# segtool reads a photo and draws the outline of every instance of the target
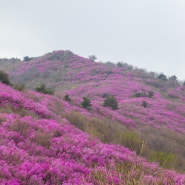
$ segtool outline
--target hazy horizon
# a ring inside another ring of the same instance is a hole
[[[36,57],[55,50],[70,50],[76,54],[85,57],[93,54],[97,56],[97,61],[108,61],[115,62],[122,61],[137,67],[146,69],[148,71],[162,72],[168,76],[175,75],[181,80],[185,80],[185,72],[184,74],[185,63],[185,2],[181,0],[174,1],[172,0],[139,0],[103,0],[99,1],[95,0],[80,0],[76,1],[68,0],[49,0],[45,1],[41,0],[37,1],[36,0],[28,1],[18,0],[15,2],[8,0],[0,0],[0,21],[1,25],[0,34],[0,58],[9,58],[13,57],[22,58],[25,56]]]

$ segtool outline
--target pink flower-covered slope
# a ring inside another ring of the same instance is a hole
[[[107,184],[122,185],[130,183],[152,185],[160,184],[169,185],[183,185],[185,181],[185,175],[180,175],[173,171],[161,169],[156,163],[149,163],[143,158],[139,157],[133,152],[119,145],[103,144],[98,140],[81,131],[73,126],[65,119],[58,115],[52,106],[57,102],[61,111],[69,111],[73,109],[70,105],[58,98],[52,96],[39,94],[33,91],[19,92],[6,85],[0,84],[0,184],[3,185],[60,185],[80,185]]]
[[[33,90],[40,82],[45,83],[49,87],[54,88],[56,95],[63,96],[67,93],[76,105],[80,105],[83,96],[89,97],[93,105],[93,110],[95,115],[99,114],[110,117],[128,126],[143,128],[143,126],[151,126],[157,128],[164,126],[175,131],[183,133],[185,132],[185,98],[184,87],[176,86],[172,87],[167,85],[173,82],[163,82],[151,76],[150,74],[138,69],[130,70],[127,68],[118,68],[117,66],[110,64],[105,64],[91,61],[85,58],[76,55],[69,51],[55,51],[34,59],[28,62],[22,62],[17,69],[8,70],[13,82],[18,83],[26,83],[27,87],[31,87]],[[105,95],[113,95],[118,100],[119,110],[115,111],[102,107]],[[139,92],[148,94],[150,91],[154,92],[154,96],[149,98],[147,97],[136,97],[133,95]],[[157,88],[147,83],[160,85],[161,88]],[[147,107],[142,106],[143,101],[146,101]]]

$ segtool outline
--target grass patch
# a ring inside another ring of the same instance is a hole
[[[164,128],[159,130],[154,128],[149,128],[142,131],[130,129],[113,120],[105,118],[96,118],[88,117],[76,111],[72,111],[74,112],[64,114],[63,116],[71,123],[83,131],[88,133],[92,136],[100,139],[104,143],[120,144],[126,147],[135,152],[139,155],[145,157],[150,161],[158,162],[161,167],[175,170],[181,172],[185,172],[185,150],[184,146],[185,136],[177,134],[177,133]]]

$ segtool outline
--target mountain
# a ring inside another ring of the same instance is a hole
[[[12,87],[0,83],[0,144],[0,167],[0,184],[105,184],[170,184],[183,185],[185,181],[185,175],[179,174],[173,170],[183,173],[185,172],[185,150],[184,146],[185,136],[185,100],[184,87],[175,77],[165,78],[165,75],[145,72],[146,71],[122,63],[116,64],[95,62],[72,53],[71,51],[54,51],[43,56],[24,61],[17,59],[0,59],[0,68],[7,72],[13,84],[25,84],[27,89],[19,91],[16,85]],[[52,88],[55,96],[39,93],[33,90],[42,83],[46,84],[46,88]],[[83,97],[90,101],[91,106],[82,104]],[[117,102],[117,107],[112,107],[112,103]],[[105,100],[109,100],[106,105]]]
[[[12,184],[16,185],[23,184],[72,184],[128,184],[133,181],[140,184],[184,184],[185,176],[169,170],[165,170],[161,168],[155,163],[149,163],[144,159],[120,145],[107,144],[103,144],[98,140],[81,131],[73,126],[57,112],[61,114],[68,109],[73,109],[70,105],[62,100],[53,96],[40,94],[33,91],[19,92],[6,85],[0,84],[1,91],[0,92],[0,144],[1,142],[0,151],[0,184]]]
[[[48,87],[53,88],[56,96],[61,97],[67,94],[71,97],[76,105],[80,105],[81,98],[85,96],[92,100],[94,113],[98,113],[99,109],[102,109],[103,116],[109,116],[122,123],[128,126],[139,127],[148,126],[150,125],[156,128],[163,126],[181,133],[185,133],[185,86],[179,85],[176,79],[165,80],[154,77],[155,74],[145,72],[144,70],[138,69],[133,69],[127,65],[123,65],[123,67],[118,67],[112,63],[105,64],[97,62],[93,62],[85,58],[77,56],[70,51],[54,51],[43,56],[24,62],[20,62],[13,65],[11,69],[4,69],[8,72],[13,83],[18,84],[24,83],[28,88],[35,89],[40,83],[44,83]],[[119,103],[119,111],[112,111],[111,109],[103,108],[102,104],[106,96],[110,95],[115,97]],[[144,101],[147,106],[141,106]]]

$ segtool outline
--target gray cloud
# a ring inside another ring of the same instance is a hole
[[[178,78],[185,79],[185,75],[184,71],[185,65],[185,4],[183,0],[100,0],[80,0],[76,1],[72,0],[18,0],[14,1],[6,0],[0,0],[0,23],[1,27],[0,32],[0,57],[22,57],[27,55],[32,56],[38,56],[54,50],[65,49],[69,49],[78,54],[86,57],[91,54],[97,55],[98,59],[104,61],[111,61],[116,62],[122,60],[130,64],[150,70],[158,72],[163,72],[169,75],[176,74]]]

